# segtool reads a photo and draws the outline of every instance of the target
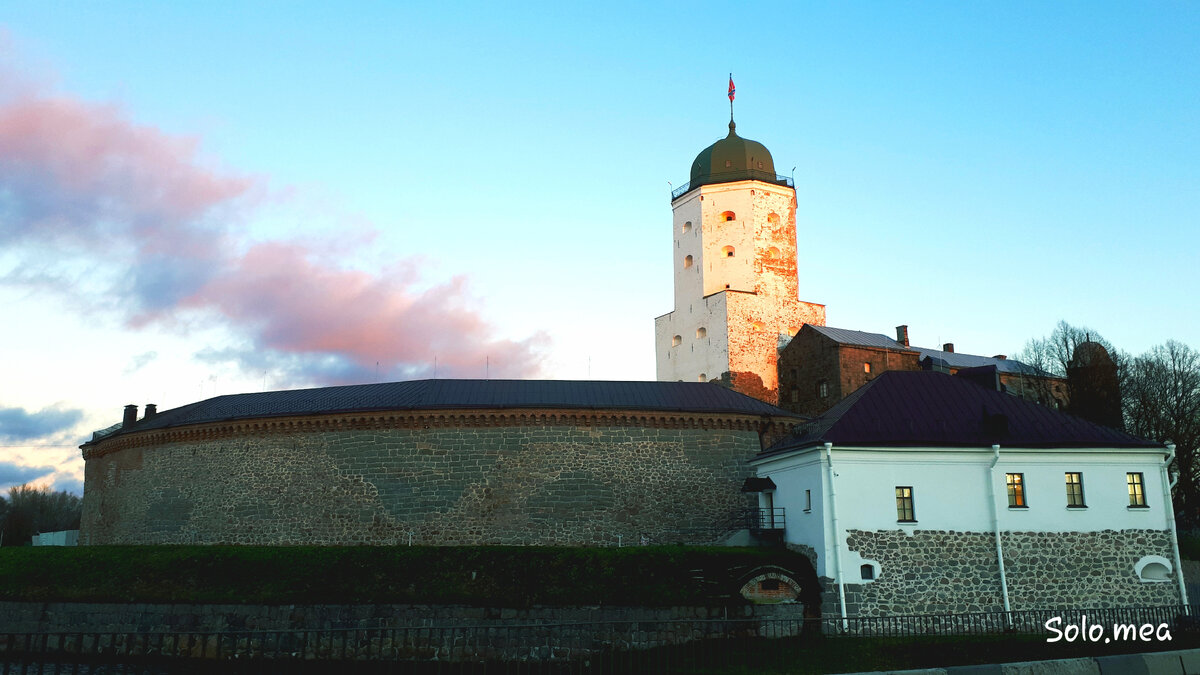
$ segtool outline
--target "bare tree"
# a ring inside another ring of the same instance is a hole
[[[1200,527],[1200,468],[1196,456],[1200,448],[1200,352],[1176,341],[1169,341],[1132,360],[1124,386],[1124,413],[1127,431],[1136,435],[1165,442],[1173,442],[1176,446],[1175,465],[1181,477],[1174,495],[1177,519],[1181,525],[1191,528]]]
[[[1061,320],[1049,337],[1030,340],[1017,359],[1022,363],[1022,386],[1027,391],[1035,392],[1035,399],[1047,405],[1054,405],[1056,401],[1070,413],[1110,426],[1121,427],[1120,404],[1121,385],[1128,369],[1129,357],[1115,348],[1096,331],[1087,327],[1077,327]],[[1099,353],[1092,345],[1099,345],[1116,370],[1112,377],[1097,377],[1092,369],[1079,367],[1091,364],[1081,361],[1081,356]],[[1054,390],[1055,382],[1051,377],[1067,381],[1066,400],[1062,400],[1061,393]],[[1106,409],[1104,414],[1099,414],[1093,409],[1099,405]],[[1100,387],[1111,391],[1099,392]]]
[[[9,489],[8,507],[2,521],[2,541],[6,546],[26,545],[36,533],[78,529],[81,521],[82,500],[71,493],[26,485],[20,485]]]

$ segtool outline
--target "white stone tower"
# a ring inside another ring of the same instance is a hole
[[[738,136],[731,118],[728,136],[700,152],[691,166],[690,182],[672,192],[675,310],[655,319],[656,376],[659,381],[723,381],[738,391],[773,404],[778,404],[777,358],[781,335],[793,337],[805,323],[825,325],[825,306],[798,300],[796,194],[789,177],[776,175],[772,157],[764,145]]]

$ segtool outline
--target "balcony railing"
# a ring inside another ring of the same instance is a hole
[[[786,526],[785,509],[781,507],[767,508],[746,509],[743,513],[743,521],[746,528],[752,530],[784,530]]]
[[[695,181],[686,183],[670,192],[672,201],[694,188],[705,185],[732,182],[746,180],[756,180],[790,187],[794,187],[794,182],[791,177],[760,170],[749,169],[737,171],[721,172],[712,174],[702,175]]]

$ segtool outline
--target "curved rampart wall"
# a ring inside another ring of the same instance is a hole
[[[644,534],[653,543],[710,543],[724,534],[735,511],[756,504],[739,490],[745,477],[752,473],[745,463],[760,450],[759,434],[745,421],[722,428],[658,428],[643,426],[535,425],[423,428],[297,430],[295,425],[259,425],[260,432],[188,433],[170,432],[140,439],[136,433],[85,449],[86,471],[81,544],[407,544],[439,544],[608,545],[640,543]]]

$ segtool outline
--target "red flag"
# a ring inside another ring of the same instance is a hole
[[[735,86],[731,74],[729,80],[728,92],[728,96],[731,102],[733,102],[735,97]]]

